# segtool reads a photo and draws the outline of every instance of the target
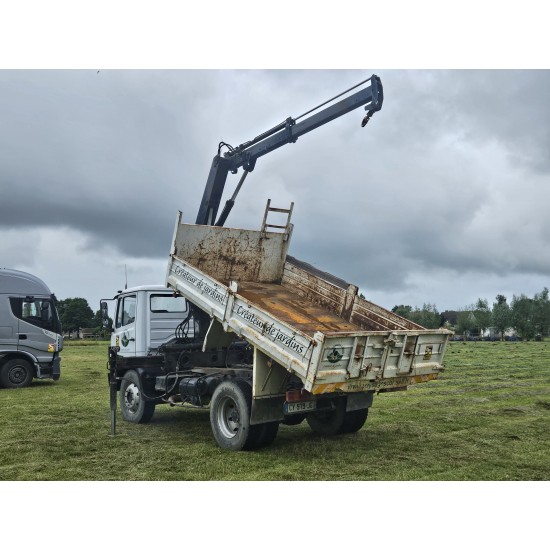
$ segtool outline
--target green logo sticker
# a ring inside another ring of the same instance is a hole
[[[342,358],[343,356],[343,352],[339,351],[336,347],[333,347],[331,351],[327,354],[327,358],[330,363],[335,363],[339,362]]]

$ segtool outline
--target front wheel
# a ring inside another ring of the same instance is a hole
[[[232,380],[227,380],[220,383],[213,394],[210,407],[210,419],[213,436],[218,444],[222,449],[235,450],[243,450],[257,448],[260,444],[260,437],[264,435],[261,425],[250,425],[250,418],[252,399],[252,391],[250,386],[239,378]]]
[[[154,413],[155,407],[155,403],[146,400],[143,394],[141,381],[137,371],[130,370],[125,373],[121,382],[120,389],[120,405],[123,418],[128,422],[137,423],[146,423],[150,421]]]
[[[21,388],[29,386],[33,378],[33,367],[27,360],[16,358],[6,362],[0,371],[0,385],[10,389]]]

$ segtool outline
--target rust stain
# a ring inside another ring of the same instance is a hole
[[[338,391],[350,392],[357,391],[373,391],[387,390],[391,388],[404,387],[418,383],[426,382],[437,379],[439,373],[430,373],[428,374],[418,375],[406,377],[406,385],[403,384],[403,377],[400,376],[394,379],[390,378],[386,378],[379,380],[363,380],[359,382],[353,382],[345,381],[322,384],[315,384],[311,391],[314,395],[318,395]]]
[[[408,336],[404,352],[404,356],[405,355],[409,356],[414,355],[418,338],[419,337],[413,338]]]
[[[277,284],[267,283],[240,282],[239,294],[259,307],[306,334],[312,336],[317,331],[329,331],[342,332],[359,330],[358,326],[347,322],[335,314],[323,308],[316,304],[304,299],[298,294],[285,287]]]

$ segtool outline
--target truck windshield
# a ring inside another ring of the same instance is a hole
[[[52,331],[56,333],[61,333],[61,326],[58,318],[57,311],[52,299],[48,298],[39,298],[29,297],[25,298],[17,297],[11,297],[10,301],[12,312],[18,319],[44,329]]]

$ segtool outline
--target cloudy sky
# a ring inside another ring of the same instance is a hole
[[[291,116],[296,116],[375,73],[384,85],[384,105],[364,129],[359,126],[365,111],[358,109],[259,159],[255,170],[248,177],[226,226],[259,228],[267,198],[282,208],[294,201],[292,255],[358,285],[367,298],[389,309],[397,304],[435,303],[439,310],[462,308],[482,296],[492,302],[497,293],[531,295],[550,285],[550,124],[550,71],[447,70],[389,70],[375,67],[359,70],[0,70],[0,266],[30,271],[43,279],[60,299],[82,295],[96,311],[101,299],[124,287],[126,266],[129,286],[163,282],[176,212],[182,209],[185,222],[194,222],[213,156],[221,140],[237,146]],[[224,199],[233,192],[239,176],[229,176]]]

